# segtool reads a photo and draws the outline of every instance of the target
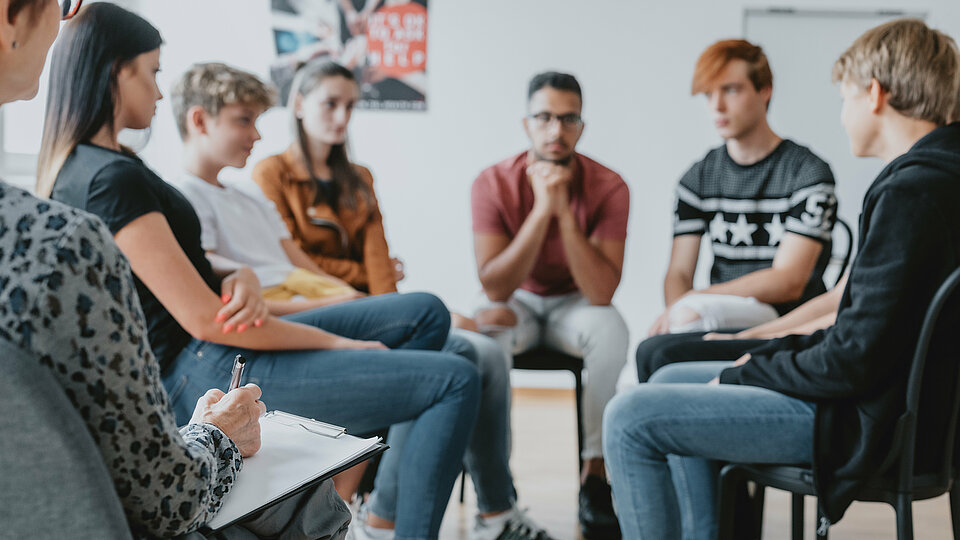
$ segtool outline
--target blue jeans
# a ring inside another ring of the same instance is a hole
[[[454,329],[442,350],[463,356],[479,367],[482,389],[479,414],[464,457],[464,466],[471,476],[476,490],[478,511],[482,514],[506,511],[515,506],[516,494],[509,464],[509,378],[508,359],[498,342],[492,338],[464,330]],[[376,490],[369,502],[370,512],[385,519],[394,520],[397,497],[397,477],[402,466],[396,451],[404,447],[410,435],[412,423],[393,425],[386,440],[391,447],[382,458],[375,482]]]
[[[476,367],[458,356],[438,351],[446,341],[449,328],[449,313],[434,295],[418,294],[375,296],[292,315],[284,318],[355,339],[378,340],[395,350],[252,351],[194,340],[183,350],[163,379],[179,422],[188,422],[197,399],[210,387],[226,390],[234,356],[241,352],[248,360],[243,381],[259,384],[269,409],[277,409],[345,426],[351,433],[366,433],[413,419],[409,440],[400,453],[396,531],[397,538],[435,539],[477,414],[481,386]]]
[[[604,413],[604,455],[624,539],[715,539],[717,534],[716,509],[718,462],[807,464],[811,462],[815,405],[763,388],[734,385],[703,385],[729,366],[730,362],[689,362],[669,365],[657,371],[648,383],[616,397]]]

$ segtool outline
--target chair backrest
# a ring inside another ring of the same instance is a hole
[[[880,470],[886,470],[899,460],[899,470],[898,483],[901,491],[912,491],[913,484],[917,421],[920,404],[920,395],[927,358],[936,327],[941,314],[948,301],[952,300],[960,282],[960,266],[951,272],[938,289],[927,309],[914,353],[907,385],[905,411],[898,420],[891,449]],[[955,450],[957,425],[960,414],[960,368],[953,385],[951,408],[948,415],[947,430],[944,434],[943,460],[937,473],[940,478],[951,479],[954,473]]]
[[[825,284],[828,290],[834,288],[843,276],[849,265],[854,250],[855,240],[851,227],[842,219],[838,217],[833,229],[831,245],[831,256],[829,260],[827,269],[831,272],[829,278],[826,271],[824,275]],[[833,268],[836,268],[836,274],[832,274]]]
[[[37,359],[5,340],[0,341],[0,470],[0,538],[29,538],[122,539],[131,537],[120,502],[100,453],[78,412],[72,405],[49,369],[41,365]]]

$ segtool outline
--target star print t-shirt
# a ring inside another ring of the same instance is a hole
[[[801,300],[773,306],[782,314],[811,298],[825,291],[822,275],[830,256],[831,233],[836,219],[837,204],[834,178],[829,165],[805,147],[784,139],[774,151],[759,162],[746,166],[739,165],[730,158],[725,145],[711,150],[702,161],[695,163],[680,180],[676,193],[674,236],[709,234],[714,258],[711,274],[711,284],[726,282],[752,272],[770,267],[783,236],[787,233],[799,234],[825,244]]]

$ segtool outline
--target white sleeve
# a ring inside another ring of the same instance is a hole
[[[275,205],[272,201],[259,201],[263,207],[264,214],[270,224],[272,233],[273,231],[279,240],[290,239],[291,235],[279,213]]]
[[[218,220],[216,215],[215,206],[209,198],[209,194],[185,184],[180,187],[182,193],[189,201],[193,207],[199,219],[201,227],[201,246],[204,251],[216,251],[218,247],[218,239],[219,235],[218,224]]]

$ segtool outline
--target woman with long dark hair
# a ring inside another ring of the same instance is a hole
[[[370,294],[396,292],[396,282],[403,277],[398,261],[390,257],[384,233],[382,218],[373,189],[373,178],[368,168],[350,162],[347,151],[346,132],[358,93],[353,73],[335,62],[315,61],[302,66],[293,79],[289,102],[293,117],[295,141],[284,153],[266,158],[255,166],[252,176],[264,193],[277,207],[293,238],[323,270]]]
[[[245,375],[260,386],[271,407],[340,424],[359,434],[413,419],[416,443],[401,450],[406,473],[400,482],[396,518],[397,535],[406,538],[435,538],[477,411],[479,384],[475,367],[457,356],[436,352],[445,342],[449,319],[442,302],[429,295],[397,295],[363,300],[279,318],[269,314],[254,275],[247,268],[224,276],[211,267],[200,245],[200,223],[192,207],[177,190],[163,181],[117,141],[118,132],[128,128],[141,129],[150,124],[160,94],[154,77],[159,68],[159,34],[147,21],[114,5],[99,2],[86,9],[65,31],[53,53],[51,85],[40,166],[40,190],[49,189],[54,198],[92,212],[104,220],[131,265],[150,330],[150,344],[160,360],[163,380],[178,418],[186,418],[187,408],[207,387],[224,384],[235,354],[243,353],[248,359]]]

